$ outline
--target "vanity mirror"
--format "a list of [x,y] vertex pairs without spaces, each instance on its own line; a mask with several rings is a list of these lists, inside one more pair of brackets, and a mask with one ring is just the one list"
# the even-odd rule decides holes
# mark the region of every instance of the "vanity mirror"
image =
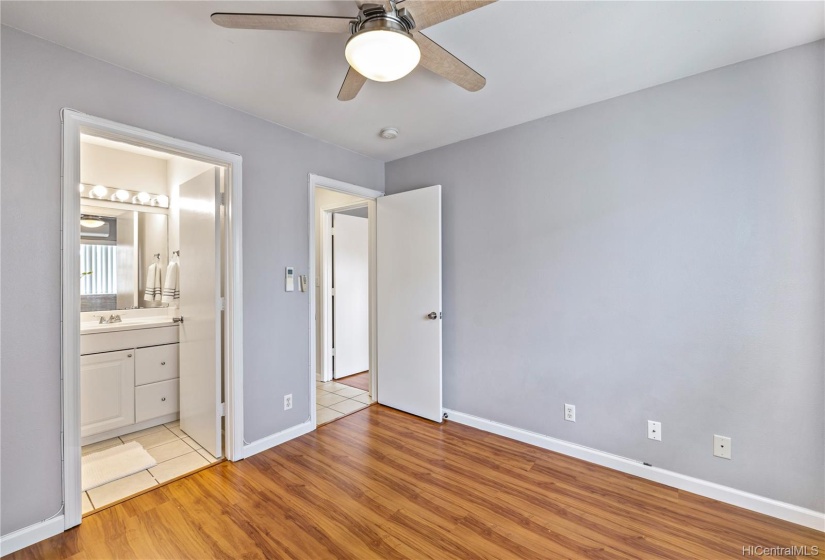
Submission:
[[119,208],[117,204],[108,203],[104,206],[81,205],[80,269],[81,273],[81,311],[102,311],[169,306],[162,299],[162,290],[169,258],[168,235],[168,216],[154,208],[149,211],[133,207]]

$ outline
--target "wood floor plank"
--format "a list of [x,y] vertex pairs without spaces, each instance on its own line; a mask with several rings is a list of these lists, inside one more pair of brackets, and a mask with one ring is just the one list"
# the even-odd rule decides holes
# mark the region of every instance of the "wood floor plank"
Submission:
[[380,559],[557,559],[565,558],[644,559],[742,558],[742,546],[818,546],[825,551],[825,534],[595,465],[450,422],[436,424],[381,406],[374,406],[323,426],[314,432],[237,463],[221,463],[84,518],[81,526],[6,557],[11,559],[195,558]]

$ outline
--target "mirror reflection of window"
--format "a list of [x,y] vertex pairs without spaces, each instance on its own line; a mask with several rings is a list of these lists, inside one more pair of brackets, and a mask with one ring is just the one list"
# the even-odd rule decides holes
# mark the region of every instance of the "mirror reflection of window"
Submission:
[[83,213],[80,220],[81,235],[80,256],[80,279],[81,311],[94,311],[115,309],[117,305],[117,222],[115,218],[86,213]]
[[112,245],[98,245],[81,243],[80,265],[81,275],[81,295],[117,295],[117,278],[116,255],[117,247]]

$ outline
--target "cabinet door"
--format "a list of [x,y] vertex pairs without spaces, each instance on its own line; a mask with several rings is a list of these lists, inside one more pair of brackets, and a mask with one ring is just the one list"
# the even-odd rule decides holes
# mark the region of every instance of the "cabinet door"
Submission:
[[134,378],[134,350],[121,351],[81,356],[80,380],[81,400],[81,437],[85,437],[135,423]]

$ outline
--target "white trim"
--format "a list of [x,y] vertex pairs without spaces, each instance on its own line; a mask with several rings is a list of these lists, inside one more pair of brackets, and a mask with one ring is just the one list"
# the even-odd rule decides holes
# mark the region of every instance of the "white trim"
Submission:
[[317,343],[321,346],[321,362],[320,366],[321,382],[331,381],[333,377],[332,358],[334,353],[331,346],[332,334],[332,325],[328,318],[331,313],[330,298],[332,294],[332,275],[331,271],[332,251],[332,239],[331,214],[321,210],[321,270],[316,272],[320,277],[320,302],[316,302],[317,314],[317,322],[315,326],[319,335]]
[[79,399],[79,328],[80,308],[78,259],[73,257],[79,252],[79,228],[80,198],[77,186],[80,182],[80,133],[87,133],[134,145],[138,145],[227,168],[225,190],[228,194],[225,210],[226,230],[226,311],[224,316],[225,338],[224,349],[226,406],[225,455],[233,461],[243,458],[243,333],[242,262],[242,156],[81,113],[64,107],[61,111],[63,130],[62,155],[62,323],[61,377],[63,394],[63,493],[64,509],[62,518],[66,529],[79,524],[81,520],[81,470]]
[[315,189],[319,187],[354,195],[369,199],[367,203],[369,220],[370,265],[370,379],[371,399],[375,401],[377,377],[376,321],[375,281],[377,277],[375,263],[377,239],[374,225],[376,213],[375,199],[384,195],[382,192],[314,174],[308,174],[308,205],[309,225],[308,229],[309,247],[309,277],[312,281],[312,286],[309,290],[310,303],[309,308],[309,336],[310,340],[309,351],[310,362],[309,367],[310,422],[314,428],[317,424],[316,413],[316,335],[317,331],[316,316],[315,280],[316,276],[315,263],[316,254],[315,245]]
[[64,531],[64,518],[62,514],[51,519],[40,522],[0,537],[0,556],[4,556],[22,549],[59,534]]
[[[314,418],[301,424],[244,445],[242,458],[246,458],[313,431],[316,427]],[[312,408],[314,412],[315,407],[313,402]]]
[[453,410],[443,409],[449,420],[485,431],[609,468],[756,512],[821,531],[825,531],[825,514],[704,480],[684,475],[660,468],[646,465],[640,462],[544,435]]
[[370,286],[369,303],[370,357],[369,385],[371,402],[377,402],[378,386],[378,360],[377,331],[378,327],[377,310],[377,212],[377,203],[375,198],[367,203],[368,212],[369,262],[369,282]]

